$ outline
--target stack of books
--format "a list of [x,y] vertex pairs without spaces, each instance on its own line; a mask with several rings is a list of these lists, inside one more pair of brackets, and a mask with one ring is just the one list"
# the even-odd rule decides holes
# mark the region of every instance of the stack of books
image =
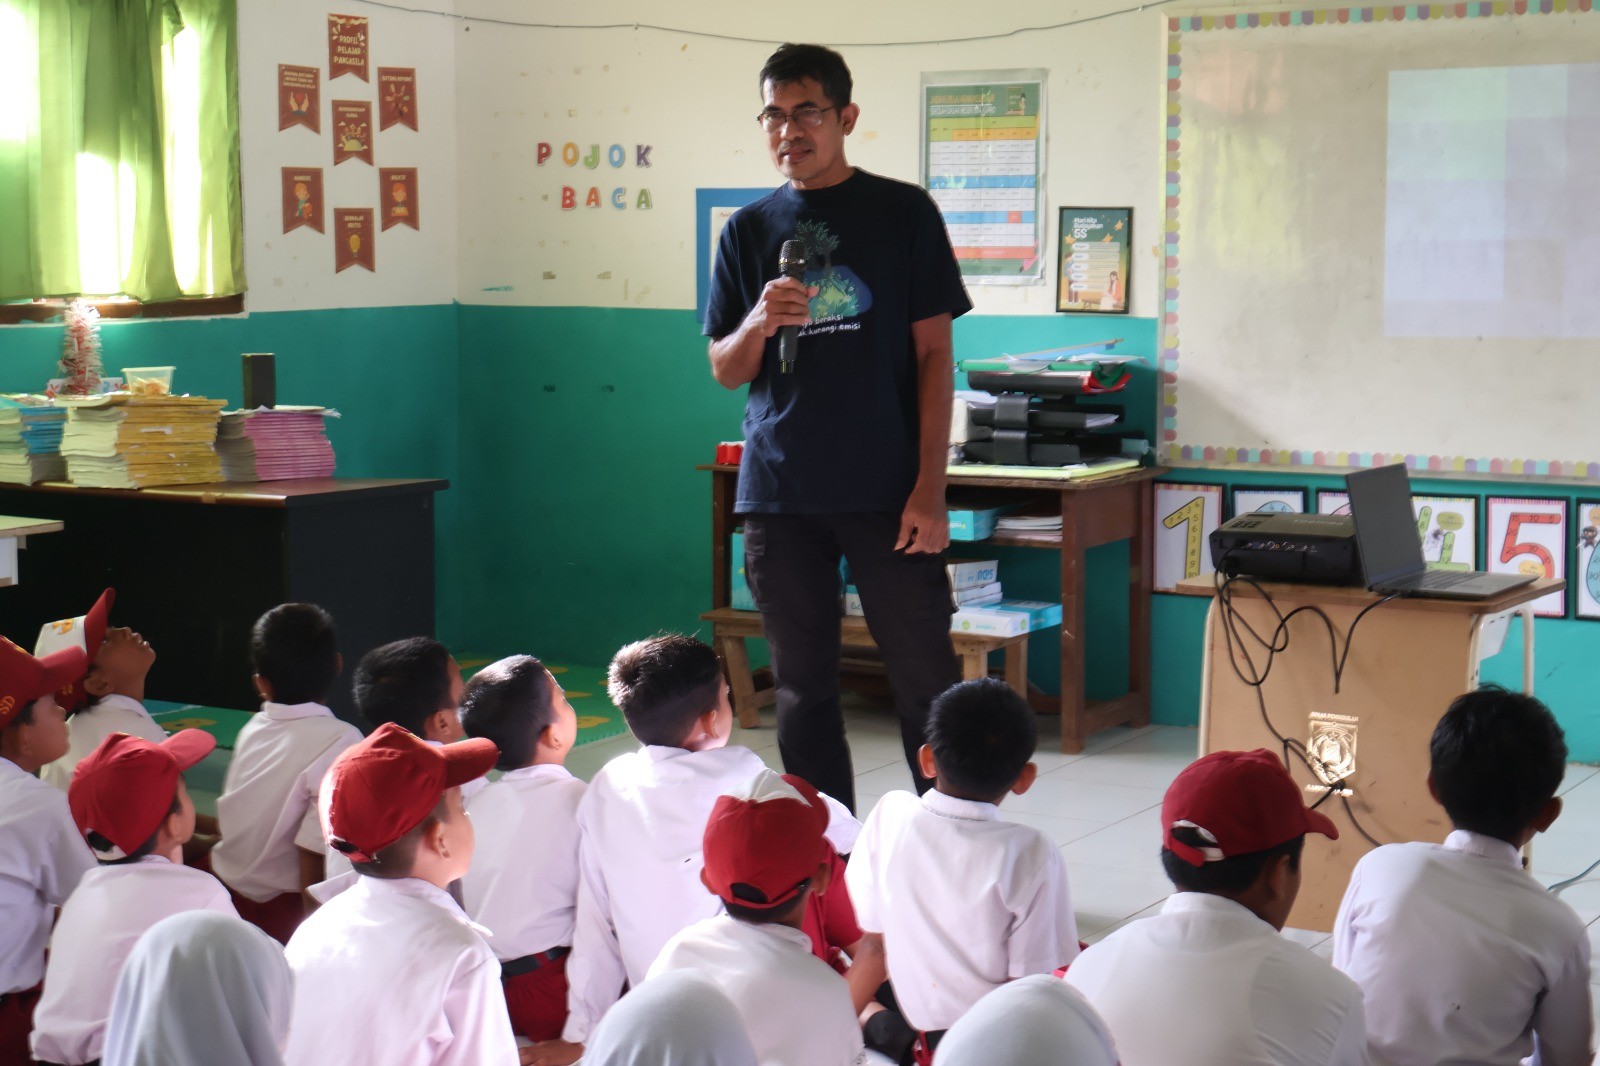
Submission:
[[33,484],[41,481],[60,480],[66,476],[65,462],[60,453],[60,445],[67,414],[66,409],[55,406],[48,397],[25,395],[0,396],[0,482],[12,484]]
[[133,488],[218,482],[223,477],[215,445],[219,418],[226,401],[184,396],[136,396],[120,393],[67,404],[68,416],[61,444],[69,481],[81,487]]
[[[1002,587],[998,579],[998,560],[953,560],[946,563],[952,592],[952,603],[957,612],[999,603],[1003,599]],[[846,585],[844,597],[844,615],[857,617],[865,615],[858,591],[855,585]]]
[[335,465],[334,451],[326,433],[326,418],[337,414],[320,407],[281,407],[227,412],[222,415],[217,441],[224,479],[230,481],[264,481],[303,478],[324,478],[333,476]]

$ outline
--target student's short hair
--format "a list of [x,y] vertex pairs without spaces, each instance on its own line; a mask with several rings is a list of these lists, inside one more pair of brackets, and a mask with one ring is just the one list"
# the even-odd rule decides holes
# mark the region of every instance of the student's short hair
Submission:
[[[1164,846],[1161,851],[1162,866],[1168,878],[1179,891],[1235,896],[1250,888],[1269,864],[1281,856],[1289,856],[1291,870],[1299,870],[1305,837],[1301,834],[1281,844],[1265,849],[1195,866]],[[1215,847],[1214,843],[1201,837],[1196,829],[1179,825],[1172,830],[1174,837],[1197,848]]]
[[497,768],[504,770],[518,769],[530,764],[541,733],[554,722],[554,701],[549,672],[539,659],[530,655],[517,655],[500,660],[484,668],[467,683],[461,706],[462,725],[469,736],[493,740],[499,750]]
[[[447,815],[446,801],[442,796],[439,803],[420,823],[387,847],[379,850],[369,862],[352,862],[352,868],[357,874],[378,879],[399,879],[410,877],[414,869],[418,848],[425,834],[433,827],[444,821]],[[340,850],[335,843],[334,850]]]
[[446,646],[431,637],[413,637],[385,644],[367,653],[358,664],[352,682],[354,699],[358,710],[374,729],[387,722],[392,722],[421,737],[425,719],[449,706],[451,684],[449,670],[451,656]]
[[716,706],[724,680],[720,664],[712,648],[696,638],[678,634],[663,634],[624,646],[616,653],[608,669],[607,694],[621,711],[632,734],[643,744],[674,747],[681,746],[696,720]]
[[[121,859],[98,859],[101,866],[125,865],[135,863],[153,852],[159,840],[160,825],[142,845]],[[98,852],[108,852],[116,846],[111,841],[94,830],[90,830],[84,835],[91,848]],[[182,803],[176,787],[168,815],[180,814],[182,810]]]
[[1430,741],[1431,774],[1435,791],[1455,827],[1513,843],[1537,817],[1541,808],[1555,795],[1563,778],[1568,751],[1562,730],[1547,707],[1533,696],[1510,692],[1495,684],[1456,697],[1437,725]]
[[758,90],[764,93],[768,81],[777,87],[810,78],[818,82],[833,107],[842,108],[852,102],[853,80],[849,69],[840,53],[820,45],[784,43],[765,62],[758,79]]
[[1001,796],[1013,785],[1036,751],[1037,727],[1034,712],[1025,699],[1005,682],[990,677],[956,683],[933,701],[926,728],[926,740],[932,749],[940,784],[971,798]]
[[[799,912],[806,900],[805,889],[810,886],[811,879],[807,878],[798,884],[798,893],[795,898],[780,906],[767,908],[746,906],[723,899],[723,906],[730,917],[754,924],[771,924],[790,920]],[[743,888],[753,890],[752,886],[736,885],[732,888],[737,895]]]
[[339,671],[339,658],[336,633],[332,617],[320,607],[312,604],[290,603],[277,606],[263,614],[252,627],[250,648],[253,671],[271,683],[274,702],[284,704],[323,702]]

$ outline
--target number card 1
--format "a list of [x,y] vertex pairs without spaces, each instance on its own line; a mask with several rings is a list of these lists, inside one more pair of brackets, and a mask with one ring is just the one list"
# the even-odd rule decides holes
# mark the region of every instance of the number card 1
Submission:
[[1154,528],[1154,552],[1155,558],[1154,591],[1173,592],[1179,581],[1213,572],[1208,537],[1221,524],[1222,502],[1222,485],[1186,485],[1157,483],[1155,487]]
[[1575,555],[1573,573],[1576,579],[1575,613],[1579,619],[1600,620],[1600,500],[1579,500],[1576,504],[1577,510],[1575,524],[1579,530],[1575,542]]
[[[1564,578],[1566,566],[1568,503],[1563,499],[1489,497],[1487,504],[1487,571],[1493,573],[1530,573],[1541,577]],[[1548,594],[1534,602],[1535,615],[1541,617],[1564,617],[1566,613],[1566,595],[1563,591]]]

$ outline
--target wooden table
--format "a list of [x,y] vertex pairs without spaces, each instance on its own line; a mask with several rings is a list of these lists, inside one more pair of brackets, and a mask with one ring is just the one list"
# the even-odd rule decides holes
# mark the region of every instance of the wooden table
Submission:
[[0,588],[16,586],[20,581],[18,550],[27,547],[27,537],[59,532],[64,528],[63,522],[27,517],[0,516]]
[[31,649],[40,624],[84,612],[107,585],[119,591],[111,622],[139,630],[158,651],[146,688],[151,698],[237,709],[256,708],[248,651],[250,627],[261,613],[280,602],[314,601],[334,614],[346,666],[328,702],[342,716],[354,719],[348,678],[364,651],[390,640],[435,632],[433,493],[448,487],[448,481],[331,478],[252,483],[224,483],[131,490],[78,488],[68,485],[0,486],[0,512],[41,515],[66,525],[65,531],[29,545],[30,580],[0,599],[0,632]]
[[[951,477],[948,496],[954,502],[973,489],[1033,508],[1059,508],[1063,520],[1061,533],[1002,533],[982,542],[962,542],[962,547],[1009,546],[1059,550],[1061,563],[1061,691],[1056,699],[1036,695],[1032,700],[1040,711],[1061,714],[1061,749],[1069,754],[1081,752],[1089,735],[1114,725],[1148,725],[1150,710],[1150,617],[1153,574],[1152,535],[1153,483],[1166,469],[1152,466],[1093,481],[1065,481],[1040,478]],[[1120,541],[1127,542],[1129,557],[1129,655],[1127,692],[1110,700],[1090,702],[1086,697],[1083,635],[1085,631],[1085,554],[1089,548]],[[734,512],[738,466],[708,465],[697,467],[712,474],[712,609],[727,608],[730,602],[730,536],[738,520]]]

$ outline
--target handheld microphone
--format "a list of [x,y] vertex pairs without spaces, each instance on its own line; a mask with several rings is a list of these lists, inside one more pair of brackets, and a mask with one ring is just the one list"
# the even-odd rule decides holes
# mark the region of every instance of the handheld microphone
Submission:
[[[780,253],[779,262],[780,273],[785,277],[803,280],[806,264],[805,248],[803,242],[796,240],[788,240],[783,243]],[[779,328],[779,342],[780,374],[793,373],[798,344],[798,327],[790,325]]]

